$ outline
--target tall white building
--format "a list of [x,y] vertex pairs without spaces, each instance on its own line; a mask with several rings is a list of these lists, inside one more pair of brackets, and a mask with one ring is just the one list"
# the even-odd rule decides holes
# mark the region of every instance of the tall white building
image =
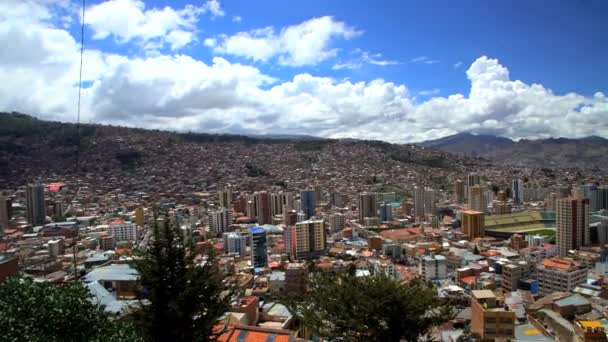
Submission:
[[224,208],[220,208],[210,212],[208,217],[210,230],[214,234],[219,235],[226,231],[232,222],[232,216],[230,211]]
[[116,242],[137,241],[137,228],[136,224],[130,221],[125,221],[121,219],[117,219],[110,223],[110,229],[114,237],[114,241]]
[[583,246],[590,244],[590,229],[589,225],[590,219],[589,204],[589,200],[585,198],[579,199],[572,197],[561,198],[556,201],[556,226],[557,224],[556,241],[559,255],[563,257],[567,255],[568,251],[577,249]]
[[429,280],[434,280],[445,279],[447,276],[447,261],[444,255],[428,255],[422,257],[419,264],[419,272],[424,279]]
[[246,255],[246,251],[247,237],[241,233],[233,232],[227,232],[223,234],[223,246],[226,253],[231,254],[237,254],[240,256]]

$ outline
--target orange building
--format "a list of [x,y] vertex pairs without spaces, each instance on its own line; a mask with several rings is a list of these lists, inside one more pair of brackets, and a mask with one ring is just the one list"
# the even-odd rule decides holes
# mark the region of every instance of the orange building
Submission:
[[461,230],[471,241],[476,238],[484,236],[484,228],[485,222],[484,217],[484,213],[477,211],[470,210],[462,211],[461,222]]
[[514,334],[516,314],[509,307],[504,305],[491,290],[473,290],[471,306],[472,311],[471,322],[471,331],[477,334],[481,337],[481,341],[493,341],[498,338],[513,338]]

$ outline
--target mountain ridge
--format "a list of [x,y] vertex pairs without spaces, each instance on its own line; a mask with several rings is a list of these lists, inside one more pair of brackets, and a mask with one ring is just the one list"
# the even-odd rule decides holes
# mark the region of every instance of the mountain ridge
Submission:
[[467,132],[463,132],[433,140],[422,142],[418,145],[437,149],[447,152],[465,155],[470,157],[487,159],[495,162],[517,166],[536,167],[576,167],[584,169],[605,169],[608,165],[608,139],[595,135],[582,138],[570,138],[560,137],[541,139],[523,139],[515,141],[505,137],[499,137],[491,135],[478,135]]

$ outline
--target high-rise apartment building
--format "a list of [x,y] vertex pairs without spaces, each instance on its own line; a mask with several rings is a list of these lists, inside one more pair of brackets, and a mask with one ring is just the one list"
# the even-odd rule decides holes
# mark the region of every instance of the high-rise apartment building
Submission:
[[315,209],[316,203],[315,190],[305,190],[300,192],[300,198],[301,212],[303,212],[305,216],[305,219],[308,219],[315,215]]
[[363,224],[366,217],[378,217],[377,212],[377,201],[375,193],[360,193],[358,196],[358,221]]
[[329,225],[332,232],[338,232],[342,230],[345,226],[346,221],[345,219],[345,215],[341,213],[335,213],[329,215],[328,220]]
[[601,186],[597,188],[597,190],[598,210],[607,209],[608,209],[608,187],[606,186]]
[[454,194],[454,202],[458,204],[460,204],[464,203],[465,195],[465,185],[463,181],[461,180],[457,180],[454,184],[454,190],[453,188]]
[[46,217],[46,212],[44,194],[44,186],[40,184],[32,184],[27,186],[26,191],[26,202],[27,216],[28,222],[35,226],[40,225],[45,223]]
[[582,193],[582,198],[588,198],[589,200],[590,211],[594,212],[599,210],[599,193],[597,185],[593,184],[586,184],[580,186],[580,190]]
[[587,274],[587,269],[579,263],[569,258],[553,258],[551,259],[545,259],[542,264],[537,266],[537,276],[539,284],[539,293],[544,296],[556,292],[568,292],[573,290],[576,286],[586,282]]
[[480,185],[480,177],[478,173],[474,172],[471,172],[467,177],[466,189],[466,193],[465,194],[468,201],[470,201],[470,187],[477,185]]
[[556,201],[556,226],[557,224],[556,240],[559,256],[566,256],[568,251],[577,249],[582,246],[590,245],[590,229],[589,225],[590,219],[589,204],[589,200],[585,198],[579,199],[572,197],[561,198]]
[[267,240],[266,232],[263,228],[259,227],[255,227],[250,229],[251,239],[250,237],[251,257],[251,263],[254,268],[259,268],[268,266]]
[[513,202],[515,205],[519,205],[523,204],[524,198],[524,184],[523,180],[519,179],[513,179],[512,182],[511,191]]
[[266,224],[272,224],[272,220],[270,204],[270,193],[264,191],[254,193],[254,204],[257,222],[261,225]]
[[227,231],[229,227],[232,222],[232,216],[230,210],[223,207],[217,209],[209,212],[208,219],[210,231],[215,235],[219,235]]
[[478,185],[474,185],[469,188],[469,205],[470,209],[474,211],[478,211],[484,213],[487,211],[487,203],[485,197],[485,187]]
[[291,255],[298,259],[303,259],[315,257],[322,255],[325,252],[326,244],[324,222],[323,220],[309,220],[307,221],[297,222],[296,225],[288,228],[290,234],[289,239],[291,250]]
[[391,204],[387,202],[383,202],[380,206],[380,220],[381,222],[385,222],[392,221],[392,206]]
[[427,215],[434,215],[436,210],[435,203],[435,192],[433,189],[429,188],[425,188],[424,193],[424,214]]
[[425,201],[424,200],[424,188],[419,186],[415,186],[413,191],[414,203],[414,209],[416,218],[420,218],[424,217],[425,213],[424,206]]
[[0,236],[4,235],[3,234],[3,230],[9,227],[9,220],[10,219],[8,211],[8,207],[7,204],[8,200],[1,192],[0,195]]
[[247,237],[241,233],[235,232],[227,232],[223,234],[223,247],[225,252],[229,254],[237,254],[242,257],[247,254],[246,253]]
[[278,193],[271,193],[270,195],[271,211],[271,216],[273,217],[277,215],[283,214],[283,205],[282,194]]
[[477,211],[468,210],[462,212],[461,217],[461,229],[463,233],[467,236],[469,240],[484,236],[484,228],[485,222],[484,213]]
[[110,229],[114,238],[114,242],[120,242],[137,241],[137,226],[132,222],[121,219],[116,219],[110,223]]
[[315,199],[315,203],[320,203],[323,199],[323,193],[322,189],[318,186],[317,185],[314,189]]
[[226,188],[218,191],[218,205],[223,208],[230,209],[232,205],[232,189],[230,188]]
[[345,206],[346,202],[346,197],[344,194],[336,192],[332,192],[330,195],[330,205],[334,207],[341,208]]

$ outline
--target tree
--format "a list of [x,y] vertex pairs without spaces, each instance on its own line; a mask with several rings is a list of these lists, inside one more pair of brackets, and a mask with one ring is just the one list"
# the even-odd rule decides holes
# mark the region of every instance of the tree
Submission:
[[130,323],[118,320],[111,321],[109,314],[105,312],[103,307],[92,303],[87,289],[79,284],[64,286],[47,283],[35,283],[28,279],[23,280],[12,278],[0,285],[0,324],[2,331],[0,339],[8,341],[135,341],[141,340]]
[[416,341],[428,334],[432,326],[442,323],[453,316],[451,306],[440,304],[436,301],[434,291],[419,280],[414,280],[405,285],[382,274],[371,276],[361,277],[348,273],[332,276],[316,273],[309,280],[308,288],[309,292],[306,296],[294,297],[286,297],[281,300],[299,320],[316,335],[332,340],[353,341]]
[[136,251],[132,266],[139,271],[145,296],[151,302],[142,309],[137,320],[147,341],[207,341],[214,340],[215,328],[219,319],[230,307],[231,289],[224,282],[224,278],[217,265],[217,259],[211,248],[206,253],[204,261],[198,263],[190,241],[184,241],[178,228],[165,221],[161,228],[155,223],[151,245],[146,249]]

